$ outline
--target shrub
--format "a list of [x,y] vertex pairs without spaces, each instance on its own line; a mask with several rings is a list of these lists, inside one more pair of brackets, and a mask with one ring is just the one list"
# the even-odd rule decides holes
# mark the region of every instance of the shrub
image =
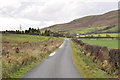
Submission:
[[[117,70],[119,70],[118,72],[120,72],[120,67],[119,63],[120,65],[120,49],[112,49],[108,50],[108,48],[104,46],[91,45],[84,43],[80,40],[74,39],[71,40],[79,44],[80,46],[81,51],[87,56],[89,56],[90,55],[92,60],[94,61],[92,62],[97,62],[95,61],[99,62],[98,65],[100,65],[100,68],[108,72],[108,73],[115,72]],[[107,37],[111,37],[109,36],[107,35]]]

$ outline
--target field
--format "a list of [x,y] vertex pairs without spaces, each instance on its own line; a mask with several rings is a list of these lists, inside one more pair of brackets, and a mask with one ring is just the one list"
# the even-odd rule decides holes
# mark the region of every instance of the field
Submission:
[[109,49],[112,48],[118,48],[118,40],[106,39],[97,39],[99,40],[93,39],[79,39],[86,43],[92,44],[95,45],[105,46],[109,48]]
[[20,77],[28,71],[33,67],[45,59],[50,53],[56,49],[62,44],[63,40],[62,38],[47,37],[43,36],[35,35],[26,35],[10,34],[4,34],[2,37],[2,72],[3,70],[2,77],[5,78],[18,78]]
[[76,32],[74,33],[89,33],[94,32],[94,33],[107,32],[114,32],[118,31],[118,26],[113,27],[106,29],[106,28],[110,26],[100,26],[96,27],[92,26],[93,27],[89,26],[91,27],[82,28],[70,30],[66,31],[67,32],[72,33]]
[[83,77],[88,79],[91,78],[108,78],[110,77],[106,74],[105,73],[105,72],[98,68],[96,63],[93,62],[89,57],[84,55],[80,50],[79,45],[75,43],[71,40],[71,42],[72,54],[75,65],[77,68],[77,69]]
[[99,34],[95,34],[83,35],[76,36],[79,37],[91,36],[98,37],[98,36],[102,37],[106,37],[106,35],[109,35],[111,37],[118,37],[120,34],[120,33],[103,33]]
[[103,26],[101,27],[89,27],[77,29],[71,30],[68,32],[72,33],[73,32],[80,33],[88,33],[100,30],[101,29],[103,29],[108,26]]
[[50,37],[46,37],[37,35],[26,35],[22,34],[24,35],[12,34],[3,34],[2,37],[3,40],[9,40],[14,41],[25,42],[29,41],[27,42],[41,42],[49,38]]

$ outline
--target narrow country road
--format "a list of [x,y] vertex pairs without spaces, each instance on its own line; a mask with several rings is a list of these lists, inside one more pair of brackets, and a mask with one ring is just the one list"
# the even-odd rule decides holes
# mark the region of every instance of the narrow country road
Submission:
[[58,48],[60,49],[58,49],[54,52],[49,55],[49,57],[39,64],[32,69],[23,76],[21,77],[24,78],[82,78],[82,77],[78,71],[77,71],[73,61],[71,49],[70,43],[69,39],[65,39],[63,44]]

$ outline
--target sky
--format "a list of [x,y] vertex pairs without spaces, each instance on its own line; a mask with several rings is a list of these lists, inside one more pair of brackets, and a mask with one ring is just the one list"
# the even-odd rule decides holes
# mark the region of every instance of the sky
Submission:
[[90,15],[96,15],[105,13],[113,10],[117,10],[118,8],[118,1],[120,0],[0,0],[0,31],[7,30],[18,30],[20,27],[20,23],[22,26],[22,30],[28,29],[29,27],[36,28],[42,28],[52,26],[50,25],[65,23],[69,22],[75,19]]

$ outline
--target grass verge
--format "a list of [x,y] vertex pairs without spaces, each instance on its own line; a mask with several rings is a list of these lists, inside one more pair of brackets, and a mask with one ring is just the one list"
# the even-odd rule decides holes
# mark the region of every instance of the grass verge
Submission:
[[[5,78],[19,78],[35,66],[46,58],[49,54],[55,50],[63,43],[63,39],[61,38],[50,37],[38,36],[30,35],[26,35],[26,38],[25,35],[17,35],[19,36],[12,34],[14,35],[3,35],[2,44],[3,45],[2,48],[2,77]],[[16,53],[16,46],[19,50],[20,51]],[[22,37],[21,41],[20,39],[19,41],[19,37]],[[39,39],[37,38],[39,37]],[[31,37],[32,36],[32,39]]]
[[79,45],[78,45],[71,40],[70,39],[71,44],[72,52],[73,59],[76,67],[77,69],[84,78],[109,78],[109,77],[106,73],[105,75],[105,71],[104,73],[101,69],[97,68],[97,66],[89,57],[84,55],[80,50]]
[[[11,78],[19,78],[23,76],[24,74],[31,70],[31,69],[39,64],[46,59],[49,55],[60,47],[62,45],[58,45],[60,46],[58,47],[54,50],[46,55],[43,59],[32,62],[27,65],[22,67],[17,71],[15,73],[11,74],[10,75]],[[59,39],[64,40],[63,38],[59,38]]]

